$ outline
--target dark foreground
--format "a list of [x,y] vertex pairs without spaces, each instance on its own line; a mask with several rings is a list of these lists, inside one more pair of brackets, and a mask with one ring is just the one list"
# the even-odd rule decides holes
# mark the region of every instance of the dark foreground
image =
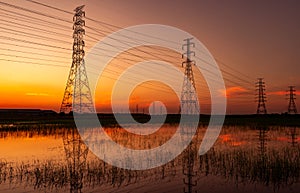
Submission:
[[[72,114],[59,114],[53,111],[45,110],[47,111],[39,110],[0,110],[0,128],[3,128],[16,126],[37,125],[41,124],[52,125],[66,127],[74,127],[75,125],[74,119]],[[293,126],[300,127],[300,115],[276,114],[270,114],[268,115],[226,115],[224,125],[231,126],[235,125],[242,126],[248,126],[252,127],[261,126]],[[97,114],[102,126],[117,126],[118,124],[113,114]],[[178,114],[167,114],[165,122],[167,124],[176,124],[180,122],[181,116]],[[133,118],[138,122],[143,123],[150,121],[151,116],[147,114],[132,114]],[[200,115],[200,119],[199,126],[208,124],[210,119],[210,115]],[[118,114],[124,117],[123,121],[126,123],[131,124],[132,122],[127,121],[125,117],[129,114]],[[152,115],[152,118],[159,120],[160,115]]]

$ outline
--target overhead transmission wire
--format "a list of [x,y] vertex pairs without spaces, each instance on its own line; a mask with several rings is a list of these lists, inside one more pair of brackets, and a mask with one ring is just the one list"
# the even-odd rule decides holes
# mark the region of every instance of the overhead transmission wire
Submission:
[[[30,19],[35,17],[27,18],[23,18],[26,17],[21,15],[24,15],[16,12],[13,13],[15,14],[10,14],[2,12],[2,10],[0,7],[0,14],[2,18],[7,18],[12,19],[16,21],[21,21],[24,25],[24,22],[29,22],[35,25],[43,26],[45,27],[49,27],[50,24],[52,29],[61,30],[70,29],[71,26],[63,25],[58,25],[54,22],[46,21],[42,19],[36,18],[34,19]],[[8,11],[10,10],[6,10],[4,11]]]
[[[159,57],[152,55],[154,54],[147,53],[148,55],[156,57],[162,60],[166,60],[163,58]],[[202,69],[203,69],[208,72],[212,74],[213,75],[214,75],[216,74],[207,69],[202,67]],[[134,55],[140,58],[142,58],[142,57],[138,55]],[[110,45],[112,46],[116,48],[116,46]],[[113,38],[111,38],[115,40],[117,39]],[[229,80],[227,80],[231,82],[233,81]],[[122,42],[125,44],[128,44],[126,43]],[[139,50],[141,49],[135,48]]]
[[[11,46],[23,48],[32,49],[41,51],[41,50],[49,52],[54,52],[60,54],[69,54],[69,52],[65,52],[61,51],[58,52],[57,50],[53,50],[44,48],[40,48],[39,46],[39,48],[30,46],[22,45],[11,43],[0,41],[0,44],[10,45]],[[54,56],[57,57],[57,55]],[[3,40],[5,40],[4,38]]]
[[[21,61],[12,60],[8,59],[0,59],[1,61],[5,61],[21,63],[35,64],[36,65],[45,66],[58,67],[69,68],[69,66],[61,65],[47,64],[35,62]],[[47,60],[34,58],[30,57],[26,57],[13,55],[8,55],[8,56],[14,57],[19,58],[26,58],[38,60],[49,61],[54,61],[52,60]],[[117,80],[117,78],[112,78],[111,76],[107,76],[103,75],[103,77],[108,78],[113,80]],[[133,84],[131,82],[125,81],[125,83]],[[143,87],[147,88],[151,88],[153,87],[149,87],[141,85]],[[165,91],[163,90],[162,90],[158,88],[159,89],[154,89],[160,91]],[[7,55],[7,54],[0,54],[0,55],[4,55],[7,56]],[[115,73],[114,71],[110,70],[108,71],[112,71],[110,72]],[[94,72],[88,71],[89,73],[93,73]],[[94,73],[94,74],[98,75],[95,73]],[[169,93],[171,92],[166,92]]]
[[39,58],[33,57],[21,56],[17,55],[7,54],[0,53],[0,56],[17,57],[16,58],[30,59],[33,60],[31,59],[45,61],[51,62],[62,63],[65,61],[52,60],[50,59]]
[[[25,26],[25,29],[24,26],[16,26],[17,23],[14,23],[15,25],[6,24],[6,25],[15,27],[28,30],[30,30],[26,28],[32,28],[28,26]],[[48,33],[55,34],[66,37],[70,37],[69,36],[61,33],[50,31],[46,31]],[[25,34],[29,34],[27,33],[22,31],[18,31],[11,29],[6,28],[7,29],[5,30],[9,30],[21,33],[21,32]],[[35,35],[38,36],[40,36],[42,38],[51,39],[53,40],[53,38],[49,37],[47,37],[43,36],[43,37],[39,35]],[[88,36],[86,37],[90,37],[88,38],[93,39],[92,42],[99,42],[94,40],[96,40],[96,39],[92,37]],[[45,32],[45,30],[40,28],[35,28],[37,27],[33,28],[41,31],[44,31]],[[14,18],[12,18],[16,20],[18,19]],[[8,21],[3,21],[6,22],[8,23]],[[46,26],[48,27],[49,27],[51,26]],[[2,28],[2,29],[6,29],[4,28]],[[56,40],[56,39],[54,40],[55,42]],[[68,42],[67,42],[68,44],[70,43]],[[38,24],[37,22],[36,24]],[[43,25],[45,26],[47,25]],[[103,50],[102,48],[101,50]]]
[[[47,54],[35,53],[37,52],[22,51],[13,49],[1,48],[0,46],[0,50],[12,52],[16,52],[26,54],[38,55],[40,56],[53,57],[53,55]],[[60,56],[54,56],[57,58],[67,59],[71,59],[72,58]]]
[[[16,22],[2,20],[1,19],[0,24],[7,26],[13,26],[20,25],[22,26],[18,28],[21,28],[29,30],[35,29],[34,30],[42,31],[43,33],[50,34],[61,35],[59,36],[67,37],[67,35],[52,31],[47,30],[40,28],[32,26],[26,25],[27,24],[22,24],[22,25]],[[7,23],[5,24],[1,23],[3,22]]]
[[[39,39],[52,42],[55,41],[61,43],[65,43],[70,44],[70,42],[65,41],[56,39],[54,38],[44,36],[35,34],[31,34],[29,33],[16,30],[6,28],[2,27],[4,28],[0,28],[0,33],[5,31],[3,31],[4,29],[7,33],[8,30],[10,34],[13,35],[22,35],[22,37],[27,37],[32,38]],[[0,24],[1,26],[1,21]],[[15,32],[17,33],[14,33]]]
[[[30,57],[29,59],[33,59],[42,60],[44,59]],[[63,61],[48,60],[45,60],[48,61],[61,62]],[[17,57],[21,57],[22,56],[15,56]],[[29,58],[27,57],[22,57],[24,58]],[[30,52],[33,54],[35,53]],[[11,56],[13,55],[8,55]],[[11,49],[10,51],[12,51]],[[28,53],[28,52],[27,51],[27,53]],[[6,54],[6,56],[7,56],[7,55]],[[48,56],[49,56],[49,55],[48,54]],[[104,56],[105,56],[105,55],[104,54]]]
[[[63,61],[52,60],[44,59],[33,57],[27,57],[15,55],[1,54],[0,55],[14,57],[28,59],[32,59],[39,60],[48,61],[60,63],[63,63]],[[36,54],[32,52],[31,52],[27,52],[25,53]],[[14,51],[10,49],[9,49],[9,51]],[[118,67],[121,67],[119,64]],[[93,68],[96,69],[97,71],[97,68]],[[51,55],[46,55],[49,56]],[[104,54],[103,56],[105,56]],[[107,70],[109,70],[108,68]],[[110,71],[112,71],[111,69]]]
[[[44,29],[36,28],[34,29],[45,31]],[[63,35],[65,36],[67,35],[61,34],[59,35]],[[31,26],[27,26],[25,27],[29,27]],[[89,37],[89,36],[88,35],[88,37]]]
[[[31,57],[27,57],[14,55],[0,54],[1,55],[13,57],[19,58],[32,59],[46,61],[57,62],[62,63],[62,61],[51,60],[38,58]],[[24,62],[27,63],[41,65],[45,65],[47,64],[43,64],[34,62]],[[69,66],[53,65],[49,65],[47,66],[63,67],[67,67]],[[24,61],[16,61],[10,60],[6,60],[4,61],[22,62]],[[27,52],[25,53],[30,53],[35,54],[32,52]],[[163,90],[160,89],[155,89],[161,91]],[[114,72],[116,71],[109,70],[109,71]],[[12,51],[11,49],[8,50]],[[145,87],[148,88],[150,87]],[[114,80],[116,80],[115,78]]]
[[[49,5],[32,0],[24,0],[26,1],[43,6],[49,8],[62,12],[73,15],[75,13],[65,10]],[[85,17],[86,19],[102,25],[105,25],[107,29],[112,29],[111,27],[115,28],[120,29],[121,27],[111,24],[101,21],[97,20],[87,17]],[[178,44],[180,43],[168,40],[154,36],[148,35],[150,34],[145,34],[138,32],[127,29],[124,30],[126,30],[136,34],[142,35],[144,36],[153,38],[163,40],[161,41],[166,41],[174,44]],[[108,26],[110,27],[107,27]]]
[[[249,83],[248,81],[246,81],[235,75],[234,75],[231,73],[230,74],[233,75],[234,77],[237,77],[239,80],[244,81]],[[236,84],[236,82],[229,79],[227,79],[225,78],[225,80],[227,80],[229,82]],[[204,61],[205,63],[209,63],[207,61],[205,61],[202,59],[201,60]],[[206,71],[209,71],[209,70],[205,69]],[[215,74],[210,71],[210,73]],[[227,73],[229,74],[228,72]],[[199,58],[200,59],[200,58]],[[203,68],[203,67],[202,67]]]
[[51,64],[47,64],[35,62],[23,61],[12,60],[8,59],[4,59],[0,58],[0,61],[5,61],[17,63],[24,63],[38,65],[43,66],[47,66],[58,67],[69,68],[69,66],[59,65]]
[[[38,4],[49,8],[64,12],[69,14],[73,14],[72,12],[68,11],[52,6],[42,3],[32,0],[25,0],[30,2],[33,3]],[[112,27],[120,29],[120,27],[115,25],[111,24],[96,20],[86,17],[86,19],[96,22],[96,23]],[[132,32],[147,36],[148,37],[152,37],[157,39],[158,37],[152,36],[147,34],[143,34],[138,32],[132,31]],[[159,38],[161,40],[170,42],[178,44],[178,42],[174,42],[166,40],[162,38]],[[58,18],[53,16],[50,18],[54,18],[56,19]],[[66,21],[68,20],[60,19],[62,21]],[[130,31],[129,29],[128,31]]]
[[[243,76],[248,78],[250,79],[247,80],[238,76],[223,69],[222,68],[222,72],[226,73],[232,76],[237,78],[242,81],[246,83],[250,83],[252,86],[252,82],[248,80],[252,80],[251,78],[249,78],[249,76],[246,75],[232,68],[230,68],[233,71],[235,71],[240,74],[243,75]],[[217,61],[223,65],[228,67],[229,69],[229,64],[228,66],[227,64],[223,62],[218,59],[216,59]],[[195,49],[198,50],[200,52],[205,54],[206,56],[207,54],[208,53],[204,52],[198,48]],[[200,58],[196,56],[194,57],[199,58],[197,59],[201,60],[206,63],[207,63],[207,62]]]
[[[35,59],[40,60],[40,58],[29,58],[31,59]],[[22,56],[17,56],[20,57]],[[26,58],[26,57],[25,56],[25,58]],[[52,61],[53,61],[53,60],[52,59]],[[56,62],[57,62],[57,61],[56,60]],[[95,69],[96,69],[96,68],[95,67]]]
[[[50,18],[54,18],[56,19],[58,18],[52,17]],[[68,21],[66,20],[61,20],[64,21]],[[25,10],[28,11],[28,9]],[[70,11],[69,13],[71,13]]]
[[67,41],[67,43],[68,43],[68,42]]
[[[225,79],[229,82],[235,83],[235,84],[237,83],[232,81],[232,80],[224,78]],[[210,71],[206,69],[204,69],[207,71]],[[204,61],[204,62],[208,63],[205,61]],[[241,78],[240,80],[242,80]]]
[[[22,19],[14,17],[13,15],[4,13],[5,16],[12,19],[19,21],[29,22],[28,21],[28,19]],[[55,27],[57,24],[53,22],[46,22],[52,24],[51,27],[52,28],[61,30],[61,28],[57,28]],[[44,24],[38,23],[35,21],[30,20],[32,23],[37,24],[43,26],[50,27]],[[110,33],[110,31],[100,30],[102,31],[104,36],[107,35],[104,33]],[[41,21],[44,21],[41,19],[37,19],[39,18],[30,17],[35,19]],[[69,30],[69,27],[68,26],[60,25],[65,28],[67,27]],[[59,35],[63,36],[67,36],[64,34],[59,34]],[[166,54],[165,54],[162,56],[171,56]],[[154,53],[159,55],[161,54],[162,55],[161,53]],[[12,13],[18,14],[20,13],[14,12]],[[90,33],[94,35],[96,34],[94,33]],[[160,50],[164,48],[158,48]],[[20,14],[23,16],[24,16],[24,14]],[[91,28],[89,29],[95,29],[93,28],[89,27]],[[85,37],[89,37],[88,35]],[[0,10],[2,10],[1,7]],[[87,28],[89,28],[88,25]],[[42,30],[44,29],[39,29]],[[97,41],[98,43],[98,38]],[[147,47],[146,44],[145,46]],[[5,11],[7,11],[6,9]],[[71,21],[70,23],[72,23]],[[124,37],[126,37],[125,35]]]
[[[9,61],[11,61],[10,59]],[[32,63],[31,61],[30,63]],[[7,59],[7,61],[8,61],[8,60]],[[35,64],[36,64],[36,63],[35,62]]]
[[[73,13],[69,11],[65,10],[49,5],[32,0],[25,0],[32,3],[33,3],[49,8],[59,11],[69,14],[73,15]],[[103,26],[103,25],[108,26],[109,29],[113,30],[113,28],[120,29],[121,27],[111,24],[101,21],[99,21],[94,19],[88,18],[90,17],[84,17],[87,19],[94,22],[99,24]],[[172,41],[157,37],[149,35],[150,34],[145,34],[138,32],[127,29],[124,30],[128,31],[145,36],[153,38],[162,40],[163,41],[167,41],[175,44],[182,45],[177,42]],[[224,62],[223,64],[225,64]]]
[[[0,58],[0,61],[5,61],[19,63],[24,63],[37,65],[42,66],[59,67],[65,68],[69,68],[69,66],[59,65],[49,64],[45,64],[36,62],[20,61],[5,59]],[[156,90],[161,92],[172,93],[170,92],[156,88],[145,86],[147,85],[140,85],[140,87],[148,88],[149,89]],[[118,79],[112,78],[113,77],[103,75],[103,77],[114,80],[116,80]],[[130,82],[125,80],[125,81],[122,82],[129,84],[133,84]],[[90,73],[94,73],[89,71],[88,71]]]
[[[63,19],[58,19],[65,22],[69,22],[67,20]],[[56,19],[58,18],[54,16],[50,16],[50,18]],[[34,11],[33,13],[37,14],[41,14],[42,13]],[[30,11],[29,9],[23,9],[25,8],[22,9],[21,7],[21,10]],[[12,5],[11,4],[12,7],[17,8],[19,7]],[[42,14],[43,16],[48,16],[46,14]],[[67,12],[69,11],[66,12],[71,14],[71,12]]]
[[[64,12],[70,14],[74,14],[71,12],[67,11],[57,8],[56,8],[52,6],[47,5],[42,3],[40,3],[36,1],[30,0],[25,0],[27,1],[38,4],[44,6],[45,6],[49,8]],[[88,18],[90,20],[103,25],[107,25],[111,27],[119,28],[121,27],[117,26],[103,22]],[[225,64],[225,63],[219,60],[217,61],[220,63],[221,63],[229,68],[230,68],[230,66]],[[241,73],[235,69],[231,69],[234,71],[238,73],[243,74]],[[245,76],[243,77],[248,77],[249,79],[249,76]],[[222,68],[223,72],[225,71]],[[244,81],[247,82],[249,83],[249,81]],[[175,43],[177,42],[172,42]],[[164,40],[163,38],[162,40]],[[239,77],[238,79],[240,79]]]

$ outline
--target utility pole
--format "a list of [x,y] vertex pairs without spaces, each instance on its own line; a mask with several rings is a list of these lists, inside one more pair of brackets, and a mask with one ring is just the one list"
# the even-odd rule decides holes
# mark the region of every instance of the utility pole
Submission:
[[256,83],[256,87],[258,92],[257,97],[257,101],[255,102],[258,102],[257,110],[257,114],[267,114],[267,111],[265,103],[266,102],[265,85],[265,81],[264,83],[263,78],[258,78],[258,81]]
[[193,72],[192,65],[195,65],[195,62],[191,60],[191,55],[195,55],[195,52],[191,51],[191,46],[195,47],[195,44],[191,42],[192,38],[190,38],[183,40],[186,42],[182,47],[183,51],[186,47],[186,52],[182,54],[182,58],[186,57],[186,61],[182,62],[182,67],[186,68],[185,69],[184,76],[184,80],[181,95],[181,114],[197,114],[199,113],[199,109],[198,98],[196,92],[195,82]]
[[289,90],[287,92],[289,93],[287,94],[289,97],[288,113],[289,114],[297,114],[297,110],[295,101],[296,97],[295,91],[296,93],[295,86],[289,86]]

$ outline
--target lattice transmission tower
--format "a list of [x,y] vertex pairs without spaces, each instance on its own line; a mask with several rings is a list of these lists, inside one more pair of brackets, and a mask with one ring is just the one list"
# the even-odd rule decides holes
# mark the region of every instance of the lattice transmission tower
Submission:
[[73,45],[72,63],[64,94],[60,110],[60,112],[67,113],[72,111],[78,113],[89,113],[94,112],[94,108],[91,94],[87,75],[86,71],[84,58],[85,54],[84,50],[85,44],[84,40],[85,30],[84,28],[85,24],[84,18],[85,12],[83,11],[84,5],[78,7],[74,10],[75,12],[73,19],[74,24],[73,25],[73,40],[74,38]]
[[295,101],[296,97],[295,91],[296,93],[295,86],[289,86],[289,90],[287,92],[289,93],[287,94],[289,97],[288,113],[289,114],[297,114],[297,110]]
[[191,60],[191,55],[195,56],[195,52],[191,50],[191,46],[195,47],[195,44],[190,41],[194,38],[190,38],[183,40],[186,42],[182,47],[183,51],[186,46],[186,51],[182,56],[182,58],[186,57],[186,61],[182,62],[182,67],[185,66],[184,79],[181,95],[181,106],[180,110],[182,114],[199,114],[200,110],[199,108],[198,97],[196,91],[195,82],[193,72],[192,65],[195,65],[195,61]]
[[265,86],[265,81],[264,83],[263,78],[258,78],[258,81],[256,83],[256,87],[258,92],[257,97],[257,101],[255,102],[258,102],[257,110],[257,114],[267,114],[266,103],[265,105],[266,101]]

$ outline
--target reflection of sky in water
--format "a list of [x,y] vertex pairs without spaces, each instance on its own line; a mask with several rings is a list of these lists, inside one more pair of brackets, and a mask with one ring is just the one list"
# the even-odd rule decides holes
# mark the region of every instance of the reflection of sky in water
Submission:
[[48,160],[52,160],[63,159],[65,154],[64,155],[64,150],[62,145],[62,138],[51,136],[37,136],[39,135],[33,136],[24,135],[14,136],[13,135],[0,139],[0,158],[10,162],[18,162],[36,160],[41,160],[45,161]]
[[[55,160],[59,161],[64,160],[64,156],[65,156],[61,132],[49,135],[43,135],[36,132],[1,132],[0,145],[0,158],[10,162],[17,162],[35,160]],[[156,147],[168,140],[175,132],[176,126],[165,126],[157,132],[151,135],[144,136],[128,135],[125,130],[113,129],[109,128],[105,129],[107,133],[113,140],[126,147],[137,149],[147,149]],[[215,148],[226,149],[230,150],[233,148],[242,148],[247,149],[256,148],[258,140],[257,131],[244,127],[240,128],[236,127],[233,128],[229,127],[224,127],[214,147]],[[268,148],[272,148],[285,147],[290,145],[292,141],[291,132],[292,128],[277,128],[274,130],[267,130],[267,142]],[[205,131],[205,128],[200,129],[199,139],[201,139]],[[294,140],[299,143],[300,139],[296,137]],[[299,131],[298,127],[295,131]]]
[[[202,191],[217,192],[222,192],[225,186],[231,192],[273,192],[275,187],[280,186],[278,192],[289,193],[296,192],[299,188],[299,178],[293,174],[299,174],[299,157],[300,153],[299,140],[299,128],[273,128],[267,131],[265,139],[266,148],[266,152],[260,152],[259,130],[252,130],[247,127],[232,127],[224,126],[222,132],[212,150],[200,158],[196,158],[195,167],[198,173],[194,178],[198,183],[197,188]],[[36,178],[35,172],[38,167],[42,172],[44,167],[48,167],[55,172],[66,174],[66,160],[63,142],[62,129],[56,129],[58,130],[50,134],[44,134],[36,132],[0,132],[0,174],[0,192],[8,192],[19,193],[24,192],[23,186],[28,183],[26,191],[31,192],[39,192],[44,191],[43,188],[34,186]],[[161,167],[145,171],[130,172],[122,169],[117,169],[105,164],[89,152],[87,162],[90,169],[84,173],[84,185],[83,192],[163,192],[182,192],[183,185],[182,180],[184,176],[182,173],[182,159],[184,159],[184,153],[173,161]],[[107,128],[106,130],[109,136],[117,142],[125,146],[139,149],[152,148],[168,140],[174,133],[176,126],[167,125],[152,135],[136,137],[136,135],[128,135],[125,130]],[[13,166],[16,173],[20,172],[20,168],[24,167],[29,162],[28,170],[32,172],[29,178],[31,182],[21,181],[17,174],[11,185],[7,177],[6,182],[1,181],[1,177],[5,171],[9,174],[9,167]],[[54,189],[55,184],[45,186],[49,189],[45,192],[67,192],[69,186],[68,182],[64,182],[62,188]],[[200,142],[205,132],[205,128],[200,128],[198,137]],[[53,172],[48,175],[40,181],[43,186],[43,179],[47,184]],[[1,164],[4,160],[11,164],[5,169],[5,165]],[[261,153],[265,153],[266,157],[266,162],[260,157]],[[101,184],[96,180],[101,175]],[[235,175],[239,176],[238,182],[235,181]],[[296,143],[292,146],[292,137]],[[236,183],[241,184],[237,189]],[[273,177],[266,177],[270,174]],[[52,164],[47,166],[47,162]],[[265,182],[269,182],[267,187]]]

